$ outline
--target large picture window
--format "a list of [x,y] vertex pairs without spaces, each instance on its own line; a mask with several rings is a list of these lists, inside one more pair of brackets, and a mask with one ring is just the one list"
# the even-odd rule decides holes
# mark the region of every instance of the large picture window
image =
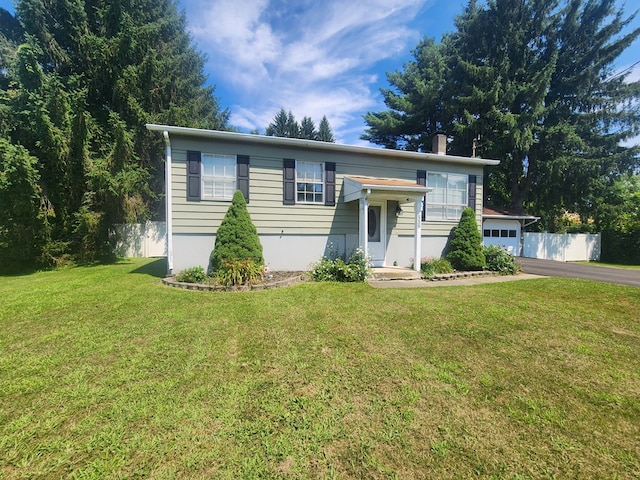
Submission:
[[202,199],[228,200],[232,200],[234,194],[236,189],[236,155],[225,155],[202,153],[201,163],[202,171]]
[[427,172],[427,186],[433,189],[426,196],[426,218],[434,220],[459,220],[463,210],[468,204],[468,175],[459,174]]
[[296,203],[324,203],[324,167],[322,163],[302,162],[297,162],[296,169]]

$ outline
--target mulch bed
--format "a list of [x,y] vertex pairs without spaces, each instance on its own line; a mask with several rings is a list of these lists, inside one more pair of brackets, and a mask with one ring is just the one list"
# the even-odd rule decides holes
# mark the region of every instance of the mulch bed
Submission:
[[307,272],[297,271],[274,271],[265,276],[261,282],[250,285],[246,285],[233,287],[228,287],[216,284],[206,284],[177,282],[174,277],[167,277],[162,280],[163,284],[173,287],[190,290],[207,291],[238,291],[261,290],[291,286],[308,280]]

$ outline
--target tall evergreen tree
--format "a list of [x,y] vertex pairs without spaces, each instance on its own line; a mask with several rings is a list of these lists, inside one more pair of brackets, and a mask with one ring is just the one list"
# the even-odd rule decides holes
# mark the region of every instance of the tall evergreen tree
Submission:
[[268,136],[274,136],[292,138],[299,138],[329,142],[335,142],[332,131],[326,116],[323,116],[317,131],[313,120],[309,117],[305,116],[299,125],[291,111],[287,112],[282,107],[275,116],[273,120],[267,127],[264,133]]
[[364,117],[369,127],[362,137],[389,148],[428,150],[434,130],[441,130],[453,138],[450,147],[452,153],[470,155],[474,140],[480,136],[478,154],[502,160],[501,164],[489,170],[484,182],[490,203],[520,211],[527,206],[543,216],[543,225],[549,226],[560,209],[567,208],[587,216],[592,214],[605,189],[615,178],[639,165],[639,149],[620,147],[621,142],[640,132],[640,82],[626,82],[625,75],[611,76],[618,56],[640,35],[640,29],[627,30],[635,15],[625,17],[612,0],[490,0],[482,7],[472,0],[456,22],[456,31],[444,37],[440,45],[426,39],[421,42],[403,71],[387,75],[393,89],[382,90],[388,110],[369,113]]
[[266,127],[265,133],[267,136],[271,136],[293,138],[299,138],[300,132],[300,128],[291,111],[287,113],[282,107],[275,116],[273,121]]
[[319,125],[317,140],[325,142],[335,142],[332,130],[326,116],[323,117]]
[[[178,12],[175,0],[122,0],[115,2],[100,0],[19,0],[16,4],[16,16],[9,27],[3,22],[0,32],[0,58],[6,80],[0,79],[0,134],[25,146],[36,159],[42,191],[55,213],[52,237],[67,241],[79,235],[87,239],[98,232],[105,237],[113,222],[136,221],[160,213],[163,182],[162,142],[145,129],[145,123],[164,123],[215,129],[225,129],[229,113],[221,110],[203,73],[204,59],[192,46],[184,15]],[[25,43],[11,56],[10,43]],[[104,237],[94,244],[108,246]],[[18,20],[22,30],[14,28]]]
[[363,118],[369,127],[360,138],[392,149],[418,151],[430,151],[432,136],[441,131],[445,131],[451,122],[447,114],[447,104],[444,100],[445,73],[447,69],[443,44],[436,44],[432,38],[424,38],[412,52],[415,60],[404,64],[404,70],[387,73],[387,80],[394,88],[380,88],[384,101],[389,109],[381,112],[367,112]]
[[0,138],[0,206],[0,268],[4,271],[18,269],[27,265],[34,265],[43,253],[44,247],[48,240],[48,231],[47,227],[48,213],[39,184],[39,174],[36,168],[37,161],[35,157],[30,156],[24,147],[11,145],[6,139]]
[[300,125],[301,138],[312,140],[318,140],[318,133],[316,129],[315,123],[313,121],[310,117],[305,116],[302,121]]

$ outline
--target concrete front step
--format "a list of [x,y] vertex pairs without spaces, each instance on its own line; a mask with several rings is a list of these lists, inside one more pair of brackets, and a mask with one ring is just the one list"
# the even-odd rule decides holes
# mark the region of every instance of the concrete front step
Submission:
[[371,269],[373,280],[419,280],[422,278],[421,273],[411,269],[399,267],[379,267]]

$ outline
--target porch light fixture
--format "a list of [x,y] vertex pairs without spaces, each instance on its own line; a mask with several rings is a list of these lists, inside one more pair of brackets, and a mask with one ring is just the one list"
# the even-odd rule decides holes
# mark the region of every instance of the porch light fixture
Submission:
[[399,203],[398,202],[396,206],[395,213],[396,217],[398,217],[402,215],[403,213],[403,211]]

